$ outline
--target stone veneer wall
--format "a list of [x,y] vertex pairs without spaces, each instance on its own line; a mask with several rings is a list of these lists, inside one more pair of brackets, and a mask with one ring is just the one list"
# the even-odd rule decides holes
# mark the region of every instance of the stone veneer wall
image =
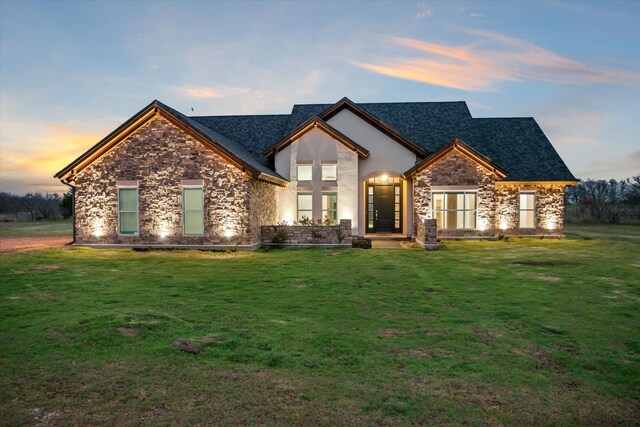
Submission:
[[477,220],[478,230],[438,230],[438,235],[444,237],[485,236],[495,236],[495,216],[496,196],[495,179],[494,175],[464,155],[454,150],[432,165],[414,175],[413,188],[414,205],[413,214],[413,220],[414,230],[417,230],[418,224],[426,218],[431,218],[431,192],[433,186],[478,186],[478,216]]
[[[563,235],[564,210],[564,185],[533,184],[529,185],[503,185],[497,187],[497,225],[499,234],[510,235]],[[519,229],[519,191],[536,192],[535,229]]]
[[[352,242],[352,237],[351,220],[347,219],[341,219],[338,225],[272,225],[262,226],[262,243],[266,246],[303,246],[307,247],[312,246],[351,246]],[[286,232],[287,240],[282,244],[274,244],[272,241],[276,234],[282,231]]]
[[437,246],[437,221],[434,219],[426,219],[417,223],[416,235],[415,238],[417,243],[428,249],[435,249]]
[[[80,244],[150,244],[173,245],[219,245],[252,244],[260,242],[260,225],[274,221],[276,213],[275,188],[255,180],[162,117],[156,116],[115,148],[78,174],[74,183],[76,187],[76,242]],[[182,236],[182,180],[203,180],[205,226],[203,236]],[[139,201],[139,236],[120,236],[117,230],[117,180],[138,181]]]

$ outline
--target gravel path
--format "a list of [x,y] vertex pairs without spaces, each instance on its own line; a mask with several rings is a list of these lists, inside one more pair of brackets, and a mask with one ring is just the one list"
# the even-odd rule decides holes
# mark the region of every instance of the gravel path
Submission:
[[71,237],[0,237],[0,253],[5,253],[26,251],[49,248],[62,247],[66,244],[71,242]]

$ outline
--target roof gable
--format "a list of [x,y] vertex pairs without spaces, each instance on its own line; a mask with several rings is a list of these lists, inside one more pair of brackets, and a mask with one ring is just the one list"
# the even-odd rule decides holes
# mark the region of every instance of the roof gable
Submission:
[[320,118],[316,116],[314,116],[296,128],[278,142],[263,153],[266,156],[272,156],[311,130],[317,128],[326,133],[333,138],[358,154],[358,157],[365,158],[369,155],[369,151],[348,137],[337,130]]
[[458,152],[495,175],[499,179],[503,179],[508,175],[508,171],[507,171],[491,161],[491,160],[475,150],[460,140],[456,138],[436,152],[430,155],[407,171],[403,175],[403,177],[409,177],[419,172],[432,165],[453,151]]
[[64,168],[53,176],[64,181],[69,181],[79,172],[115,147],[145,124],[158,115],[163,117],[189,134],[239,168],[250,173],[254,178],[282,186],[286,185],[287,181],[255,159],[250,153],[237,143],[207,127],[189,118],[156,100],[148,105]]

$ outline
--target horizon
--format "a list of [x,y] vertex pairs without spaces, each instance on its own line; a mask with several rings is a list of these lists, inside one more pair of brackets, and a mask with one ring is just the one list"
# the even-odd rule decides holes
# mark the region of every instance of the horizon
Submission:
[[294,104],[334,103],[345,96],[357,103],[465,101],[474,117],[534,117],[573,174],[580,179],[625,179],[640,174],[640,33],[637,29],[640,3],[620,1],[601,3],[563,2],[378,2],[372,3],[350,2],[98,2],[28,2],[0,1],[0,191],[13,193],[50,192],[64,193],[68,189],[52,176],[156,98],[189,116],[214,115],[289,114]]

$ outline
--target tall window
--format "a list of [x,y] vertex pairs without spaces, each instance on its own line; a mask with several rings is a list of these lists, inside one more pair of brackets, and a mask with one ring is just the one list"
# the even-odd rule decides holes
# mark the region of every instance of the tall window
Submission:
[[337,193],[322,193],[322,222],[328,222],[331,224],[337,224]]
[[124,235],[138,235],[138,188],[118,188],[118,224],[119,234]]
[[202,187],[183,187],[183,235],[204,235],[203,191]]
[[322,180],[325,181],[337,181],[337,164],[323,164],[322,167]]
[[519,198],[519,228],[535,228],[535,193],[530,192],[528,193],[520,193]]
[[438,227],[444,229],[476,229],[477,195],[475,192],[433,192],[433,216],[437,221]]
[[313,219],[313,193],[298,193],[297,198],[297,204],[298,208],[297,213],[297,218],[299,222],[304,218]]
[[300,181],[311,181],[313,177],[313,165],[309,164],[301,164],[297,165],[297,180]]

